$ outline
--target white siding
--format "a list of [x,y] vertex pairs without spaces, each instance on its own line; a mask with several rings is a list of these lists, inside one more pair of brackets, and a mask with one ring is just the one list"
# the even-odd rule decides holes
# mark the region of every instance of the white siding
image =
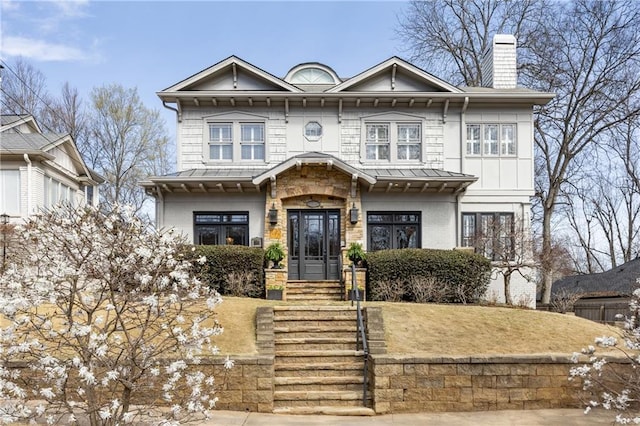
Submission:
[[197,211],[249,211],[249,239],[263,236],[265,220],[265,209],[266,195],[261,193],[251,194],[170,194],[164,196],[164,209],[163,213],[164,223],[158,223],[159,227],[169,227],[182,234],[187,238],[189,242],[193,242],[193,213]]

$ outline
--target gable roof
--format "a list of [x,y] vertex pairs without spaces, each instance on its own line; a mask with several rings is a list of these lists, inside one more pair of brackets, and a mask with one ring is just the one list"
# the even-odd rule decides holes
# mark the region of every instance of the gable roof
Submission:
[[395,90],[395,80],[399,73],[433,88],[433,91],[456,93],[463,93],[460,89],[436,77],[398,57],[394,56],[374,66],[355,76],[332,88],[326,91],[331,93],[338,92],[342,92],[356,87],[381,75],[389,74],[390,78],[390,91]]
[[619,296],[624,295],[630,295],[634,289],[639,286],[636,281],[640,275],[640,258],[625,263],[617,267],[601,273],[569,276],[561,279],[555,282],[552,287],[552,294],[557,294],[563,291],[579,294],[585,297]]
[[42,133],[38,125],[32,115],[26,114],[2,114],[0,117],[0,132],[6,132],[9,130],[19,126],[23,124],[27,124],[35,133]]
[[198,90],[197,87],[205,82],[225,73],[231,72],[234,85],[234,89],[238,89],[238,71],[241,70],[247,73],[249,77],[265,83],[274,91],[297,92],[301,92],[298,88],[236,56],[233,55],[183,80],[165,89],[158,93]]

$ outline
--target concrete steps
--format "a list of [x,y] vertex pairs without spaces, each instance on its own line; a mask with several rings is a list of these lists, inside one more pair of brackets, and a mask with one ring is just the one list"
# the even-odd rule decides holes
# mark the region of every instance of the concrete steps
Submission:
[[274,413],[303,414],[372,415],[373,411],[363,405],[363,380],[364,352],[356,349],[357,314],[354,307],[321,305],[299,306],[274,306],[274,346],[275,350]]

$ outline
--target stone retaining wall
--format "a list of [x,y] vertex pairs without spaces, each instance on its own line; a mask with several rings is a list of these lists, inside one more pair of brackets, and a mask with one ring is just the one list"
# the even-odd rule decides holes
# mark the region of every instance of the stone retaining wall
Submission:
[[538,357],[534,356],[500,357],[421,358],[409,356],[373,355],[369,370],[374,409],[378,414],[389,413],[447,411],[477,411],[508,409],[532,409],[581,407],[582,386],[580,380],[568,381],[569,371],[573,364],[568,357]]

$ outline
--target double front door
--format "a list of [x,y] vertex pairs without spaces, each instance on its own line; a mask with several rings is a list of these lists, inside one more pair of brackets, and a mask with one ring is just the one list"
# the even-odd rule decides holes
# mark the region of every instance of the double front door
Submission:
[[335,280],[339,278],[340,245],[340,212],[336,210],[288,210],[288,245],[289,249],[288,270],[289,279],[298,280]]

